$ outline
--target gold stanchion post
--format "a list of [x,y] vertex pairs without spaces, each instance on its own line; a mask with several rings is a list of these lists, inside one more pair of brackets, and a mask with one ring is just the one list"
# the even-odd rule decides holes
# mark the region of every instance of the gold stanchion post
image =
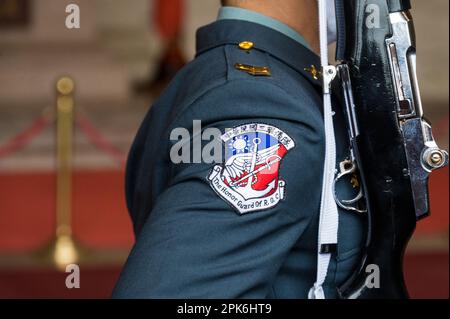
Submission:
[[36,256],[40,263],[54,265],[58,269],[64,271],[67,265],[79,263],[82,249],[75,241],[72,236],[72,169],[75,103],[74,99],[75,83],[70,77],[61,77],[56,84],[57,99],[56,100],[56,207],[56,224],[54,238],[50,244],[42,250],[38,251]]
[[56,100],[56,207],[56,224],[54,238],[50,244],[42,250],[38,251],[36,255],[41,264],[49,264],[54,266],[58,269],[64,271],[67,265],[79,263],[82,256],[85,257],[86,251],[76,242],[72,236],[72,170],[75,105],[74,97],[75,83],[71,78],[66,76],[59,79],[56,84],[57,99]]
[[128,254],[128,250],[118,249],[109,249],[93,250],[79,244],[72,236],[72,169],[75,111],[75,102],[74,98],[75,82],[69,77],[60,77],[56,84],[57,99],[56,104],[56,218],[56,225],[54,237],[49,245],[30,254],[16,254],[0,255],[0,268],[19,267],[27,267],[56,266],[57,270],[65,271],[67,265],[80,263],[84,265],[99,265],[122,264]]
[[68,77],[64,77],[58,80],[56,87],[58,95],[56,109],[56,158],[57,162],[56,201],[56,240],[54,254],[54,263],[59,268],[64,268],[66,265],[76,263],[79,258],[79,254],[72,236],[72,229],[71,225],[72,217],[72,168],[74,117],[74,109],[75,105],[73,95],[75,87],[74,81]]
[[56,109],[56,163],[57,167],[56,188],[56,224],[55,237],[51,244],[37,254],[38,257],[44,265],[50,263],[60,270],[65,270],[66,266],[71,264],[96,265],[114,264],[122,262],[126,257],[126,251],[110,250],[93,250],[79,244],[74,238],[72,232],[72,172],[74,129],[75,115],[75,103],[74,99],[75,83],[71,78],[66,76],[59,79],[56,85],[57,96]]

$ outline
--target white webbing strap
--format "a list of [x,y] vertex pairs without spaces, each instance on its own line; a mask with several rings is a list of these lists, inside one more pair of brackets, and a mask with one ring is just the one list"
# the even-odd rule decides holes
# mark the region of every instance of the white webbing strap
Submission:
[[337,245],[338,238],[338,229],[339,219],[337,205],[334,199],[333,190],[333,184],[335,176],[336,164],[336,144],[334,131],[333,116],[330,89],[330,82],[336,73],[336,69],[329,66],[328,57],[327,15],[327,0],[319,0],[320,42],[320,51],[323,77],[324,81],[324,123],[325,129],[326,147],[320,213],[318,244],[318,256],[317,260],[318,264],[316,282],[309,292],[309,299],[326,299],[323,286],[327,275],[332,254],[330,251],[324,252],[322,250],[323,245]]

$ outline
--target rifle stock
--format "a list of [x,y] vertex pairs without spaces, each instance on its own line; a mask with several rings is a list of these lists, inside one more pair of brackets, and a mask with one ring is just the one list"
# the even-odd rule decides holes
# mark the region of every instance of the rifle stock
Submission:
[[[354,116],[357,120],[359,134],[352,142],[363,185],[368,215],[368,227],[367,240],[363,258],[356,272],[340,289],[341,298],[351,299],[360,298],[404,299],[409,297],[405,283],[403,272],[403,262],[404,254],[418,220],[429,215],[428,192],[428,179],[430,172],[448,164],[448,154],[438,148],[431,134],[431,126],[424,121],[419,89],[415,72],[415,47],[414,28],[409,12],[410,4],[408,0],[336,0],[339,36],[338,41],[337,59],[345,63],[339,67],[342,80],[348,72],[354,103]],[[380,286],[372,289],[366,284],[370,274],[366,270],[374,264],[380,271]]]

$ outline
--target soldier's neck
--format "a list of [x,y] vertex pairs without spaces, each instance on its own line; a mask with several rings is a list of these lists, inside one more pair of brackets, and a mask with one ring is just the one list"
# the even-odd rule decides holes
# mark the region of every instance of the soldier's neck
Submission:
[[299,33],[309,44],[312,50],[318,54],[320,46],[319,37],[319,30],[318,13],[317,0],[282,0],[267,0],[263,1],[259,0],[233,0],[235,1],[230,1],[232,6],[238,7],[253,11],[267,16],[284,23]]

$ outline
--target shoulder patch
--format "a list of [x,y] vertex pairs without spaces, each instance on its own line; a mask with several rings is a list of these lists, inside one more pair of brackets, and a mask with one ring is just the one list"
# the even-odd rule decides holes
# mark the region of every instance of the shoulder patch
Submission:
[[242,215],[252,212],[260,211],[275,207],[280,201],[284,199],[286,184],[279,176],[279,170],[282,160],[289,151],[295,147],[295,143],[291,137],[276,127],[264,124],[258,124],[254,123],[240,126],[226,132],[222,137],[226,150],[225,164],[214,167],[208,178],[213,189],[221,198],[230,204]]

